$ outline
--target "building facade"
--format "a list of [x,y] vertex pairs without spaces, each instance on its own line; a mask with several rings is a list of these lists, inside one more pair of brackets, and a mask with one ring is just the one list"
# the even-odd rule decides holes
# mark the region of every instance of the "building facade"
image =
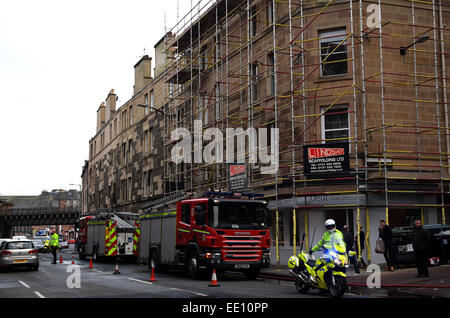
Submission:
[[[360,226],[367,234],[364,258],[376,263],[384,262],[382,255],[373,253],[380,220],[385,219],[392,227],[410,225],[418,217],[428,224],[449,222],[450,143],[447,86],[450,43],[450,5],[441,1],[420,2],[401,0],[332,0],[304,2],[261,0],[211,0],[197,2],[189,13],[155,45],[155,66],[152,70],[152,58],[143,56],[135,66],[134,95],[116,110],[116,96],[113,89],[97,110],[97,132],[89,142],[90,156],[83,170],[83,188],[87,213],[102,208],[138,213],[142,209],[170,209],[174,203],[167,198],[198,195],[209,189],[228,189],[228,163],[174,162],[174,146],[180,141],[171,134],[177,129],[184,128],[193,134],[197,124],[203,133],[214,127],[225,133],[227,128],[248,130],[254,128],[278,129],[279,166],[270,173],[264,172],[265,162],[248,163],[252,152],[246,138],[247,190],[265,194],[276,217],[272,230],[273,246],[272,263],[286,263],[288,257],[298,250],[302,233],[306,233],[306,249],[317,242],[326,218],[334,218],[340,228],[347,223],[355,236]],[[202,136],[201,152],[210,151],[208,137]],[[268,153],[273,150],[273,144],[265,143]],[[199,154],[192,146],[191,159]],[[316,238],[311,236],[316,227]],[[338,153],[338,162],[332,163]]]

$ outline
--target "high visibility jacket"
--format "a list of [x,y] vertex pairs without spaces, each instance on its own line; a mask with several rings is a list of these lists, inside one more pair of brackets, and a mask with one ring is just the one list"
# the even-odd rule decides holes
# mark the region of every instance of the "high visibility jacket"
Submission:
[[58,233],[57,235],[56,233],[51,236],[50,246],[55,247],[59,247],[59,238]]
[[314,252],[318,250],[325,245],[325,248],[333,247],[335,245],[339,245],[343,247],[345,250],[345,245],[344,238],[342,232],[336,229],[335,231],[331,233],[327,231],[324,234],[322,238],[312,249],[313,253]]

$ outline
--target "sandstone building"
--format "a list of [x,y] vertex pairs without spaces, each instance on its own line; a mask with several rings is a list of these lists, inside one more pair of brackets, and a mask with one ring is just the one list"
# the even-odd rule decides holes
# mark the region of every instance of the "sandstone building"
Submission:
[[[202,128],[275,128],[279,128],[279,168],[271,175],[261,173],[264,164],[247,164],[247,190],[265,194],[277,217],[272,232],[274,245],[273,262],[285,262],[299,244],[301,233],[308,232],[306,245],[312,245],[310,232],[315,225],[321,233],[325,218],[334,218],[340,227],[347,223],[355,234],[359,224],[368,235],[368,247],[373,246],[378,236],[378,221],[385,218],[393,226],[408,226],[417,217],[428,223],[448,223],[450,166],[449,95],[447,87],[450,59],[450,5],[445,1],[369,0],[276,1],[268,0],[212,0],[197,2],[189,13],[155,45],[155,62],[147,55],[135,64],[134,94],[129,100],[118,108],[115,91],[111,90],[97,110],[97,130],[89,142],[90,156],[83,169],[83,203],[88,213],[103,207],[138,213],[142,209],[171,209],[177,197],[197,195],[208,189],[228,189],[228,164],[189,163],[175,164],[171,159],[172,148],[176,142],[170,138],[173,130],[181,127],[193,132],[195,120],[202,120]],[[345,150],[346,169],[332,173],[320,173],[309,166],[306,155],[309,148],[317,149],[324,145]],[[364,256],[375,262],[382,262],[382,256],[375,254],[368,248]]]

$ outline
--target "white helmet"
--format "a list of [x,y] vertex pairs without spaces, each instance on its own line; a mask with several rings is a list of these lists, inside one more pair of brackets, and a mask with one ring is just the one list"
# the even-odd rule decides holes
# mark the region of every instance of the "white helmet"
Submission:
[[325,226],[328,231],[329,232],[331,233],[335,231],[336,227],[336,224],[334,220],[332,219],[327,219],[325,222]]

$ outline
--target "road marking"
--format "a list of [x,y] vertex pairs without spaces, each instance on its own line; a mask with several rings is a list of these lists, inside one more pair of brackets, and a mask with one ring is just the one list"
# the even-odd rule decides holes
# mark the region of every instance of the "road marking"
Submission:
[[24,286],[24,287],[29,288],[31,287],[24,282],[19,280],[18,282]]
[[40,293],[38,291],[34,291],[35,294],[40,298],[45,298],[45,296],[44,296]]
[[92,269],[92,271],[100,273],[104,273],[104,272],[96,269]]
[[133,278],[127,278],[130,280],[143,283],[147,284],[152,285],[153,283],[137,279]]
[[185,292],[191,293],[196,295],[201,296],[207,297],[209,295],[207,295],[200,293],[195,292],[187,290],[185,290],[177,288],[172,288],[170,289],[175,290]]

